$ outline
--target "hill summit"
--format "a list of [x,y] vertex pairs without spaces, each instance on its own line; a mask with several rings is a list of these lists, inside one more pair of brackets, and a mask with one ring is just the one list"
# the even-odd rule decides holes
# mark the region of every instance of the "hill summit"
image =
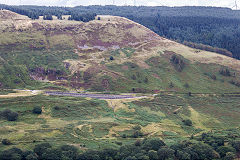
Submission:
[[[82,22],[67,20],[69,16],[64,16],[62,21],[55,18],[51,21],[39,19],[40,20],[31,20],[28,18],[6,10],[0,10],[0,17],[1,21],[0,28],[1,37],[0,42],[1,56],[0,54],[1,70],[0,83],[2,88],[10,88],[32,86],[36,87],[46,83],[54,85],[79,89],[87,89],[97,91],[145,92],[152,92],[165,90],[214,92],[225,91],[239,91],[239,75],[240,61],[235,59],[214,53],[191,48],[165,38],[161,37],[149,29],[126,18],[114,16],[98,15],[95,20],[86,23]],[[230,74],[226,76],[223,72],[227,70]]]

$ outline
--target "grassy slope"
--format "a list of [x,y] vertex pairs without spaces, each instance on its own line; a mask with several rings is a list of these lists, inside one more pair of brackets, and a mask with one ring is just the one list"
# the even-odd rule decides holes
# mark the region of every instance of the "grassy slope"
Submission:
[[[151,92],[153,90],[169,90],[199,92],[231,92],[240,91],[239,87],[227,83],[233,79],[239,82],[239,61],[218,54],[203,51],[196,53],[196,50],[162,38],[146,28],[138,24],[123,18],[108,16],[102,16],[101,21],[97,20],[86,23],[72,21],[62,20],[45,21],[41,20],[31,21],[12,12],[11,17],[17,17],[21,20],[16,20],[4,19],[0,27],[1,31],[0,46],[0,71],[1,73],[0,80],[2,87],[9,88],[40,88],[42,85],[30,79],[29,74],[29,70],[41,67],[48,69],[56,69],[63,72],[71,78],[76,72],[81,77],[86,72],[90,73],[91,77],[87,81],[81,78],[77,81],[72,82],[58,81],[66,86],[72,86],[79,88],[75,83],[81,83],[85,89],[102,91],[109,90],[125,92],[131,92],[133,88],[143,91]],[[171,53],[182,55],[186,63],[184,70],[181,72],[176,71],[170,61],[169,51]],[[222,77],[218,72],[222,65],[233,70],[232,72],[236,73],[236,77]],[[64,66],[64,62],[68,62],[70,66],[68,71]],[[218,80],[212,80],[209,75],[215,74]],[[102,85],[104,80],[108,82],[107,87]],[[169,88],[171,81],[175,87]],[[110,55],[114,57],[114,60],[109,60]],[[128,66],[132,62],[136,67]],[[190,87],[188,88],[184,87],[187,82]],[[132,79],[133,73],[137,78]],[[148,82],[144,82],[147,78]]]
[[[240,102],[238,97],[207,96],[195,95],[190,97],[186,95],[169,95],[166,94],[157,96],[153,99],[145,99],[137,101],[127,102],[122,102],[125,106],[118,104],[114,110],[108,106],[107,102],[102,100],[87,100],[82,98],[60,97],[45,96],[41,95],[29,97],[23,97],[7,99],[0,99],[1,105],[0,111],[8,108],[19,113],[19,119],[14,122],[9,122],[3,119],[0,120],[0,139],[7,138],[12,141],[14,146],[30,149],[35,144],[43,142],[49,142],[55,145],[60,145],[65,143],[77,145],[82,149],[86,148],[97,149],[100,145],[101,149],[108,146],[119,147],[116,143],[121,141],[125,144],[137,140],[133,136],[135,130],[134,126],[140,126],[143,136],[138,138],[153,137],[159,137],[164,139],[168,143],[173,143],[191,136],[192,134],[197,135],[200,133],[212,130],[226,130],[232,128],[239,127],[239,114],[240,110],[239,105]],[[36,115],[32,113],[32,109],[36,106],[40,106],[43,110],[42,115]],[[182,123],[183,119],[191,119],[194,126],[187,126]],[[13,146],[5,146],[0,143],[0,150]],[[127,138],[121,138],[125,134]]]

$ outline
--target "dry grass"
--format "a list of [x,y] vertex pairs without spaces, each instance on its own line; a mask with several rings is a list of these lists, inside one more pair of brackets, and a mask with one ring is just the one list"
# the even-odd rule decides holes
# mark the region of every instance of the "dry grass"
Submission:
[[16,90],[15,89],[16,93],[10,93],[6,95],[0,95],[0,98],[11,98],[20,97],[31,96],[36,95],[41,93],[41,91],[37,91],[25,90]]

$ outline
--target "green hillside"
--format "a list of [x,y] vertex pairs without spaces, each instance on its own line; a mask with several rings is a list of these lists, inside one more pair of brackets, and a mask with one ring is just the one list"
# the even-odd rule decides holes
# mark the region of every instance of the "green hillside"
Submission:
[[[43,85],[40,83],[51,83],[51,85],[58,85],[70,88],[98,91],[142,92],[149,93],[168,90],[182,92],[202,92],[206,93],[239,92],[239,77],[239,61],[234,59],[213,53],[190,48],[169,40],[163,38],[146,28],[136,23],[124,18],[109,16],[100,16],[101,20],[96,20],[86,23],[74,21],[60,20],[47,21],[39,20],[32,20],[9,11],[2,10],[5,14],[0,27],[1,31],[0,47],[1,49],[0,59],[1,65],[0,70],[1,74],[0,79],[1,88],[32,88],[38,89]],[[230,74],[229,76],[224,75],[219,72],[224,69],[229,70]],[[9,19],[6,19],[6,13],[9,13]]]
[[[0,82],[0,160],[6,157],[13,159],[81,159],[97,160],[104,159],[108,160],[147,159],[233,159],[238,156],[240,143],[240,105],[240,61],[223,55],[191,48],[170,40],[161,37],[145,27],[125,18],[112,16],[97,16],[101,18],[86,23],[82,22],[63,20],[31,20],[24,16],[5,10],[0,10]],[[132,95],[132,98],[112,99],[100,99],[64,96],[51,96],[44,93],[49,90],[79,93],[125,94]]]

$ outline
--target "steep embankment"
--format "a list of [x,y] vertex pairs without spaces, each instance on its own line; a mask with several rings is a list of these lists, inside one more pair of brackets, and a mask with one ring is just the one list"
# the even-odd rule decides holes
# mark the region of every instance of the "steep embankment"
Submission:
[[[230,92],[239,91],[239,75],[240,61],[221,55],[214,53],[193,49],[161,37],[145,27],[125,18],[110,16],[99,16],[101,20],[95,20],[87,23],[72,21],[68,21],[66,15],[64,20],[42,21],[44,20],[31,20],[23,16],[18,15],[9,11],[0,11],[0,47],[1,51],[0,60],[1,69],[0,82],[0,86],[4,88],[9,87],[24,87],[28,86],[37,87],[41,87],[42,84],[36,83],[36,81],[46,82],[60,86],[101,91],[107,90],[129,92],[157,92],[163,90],[192,91],[195,92]],[[222,74],[218,72],[224,68],[230,71],[230,75]]]

